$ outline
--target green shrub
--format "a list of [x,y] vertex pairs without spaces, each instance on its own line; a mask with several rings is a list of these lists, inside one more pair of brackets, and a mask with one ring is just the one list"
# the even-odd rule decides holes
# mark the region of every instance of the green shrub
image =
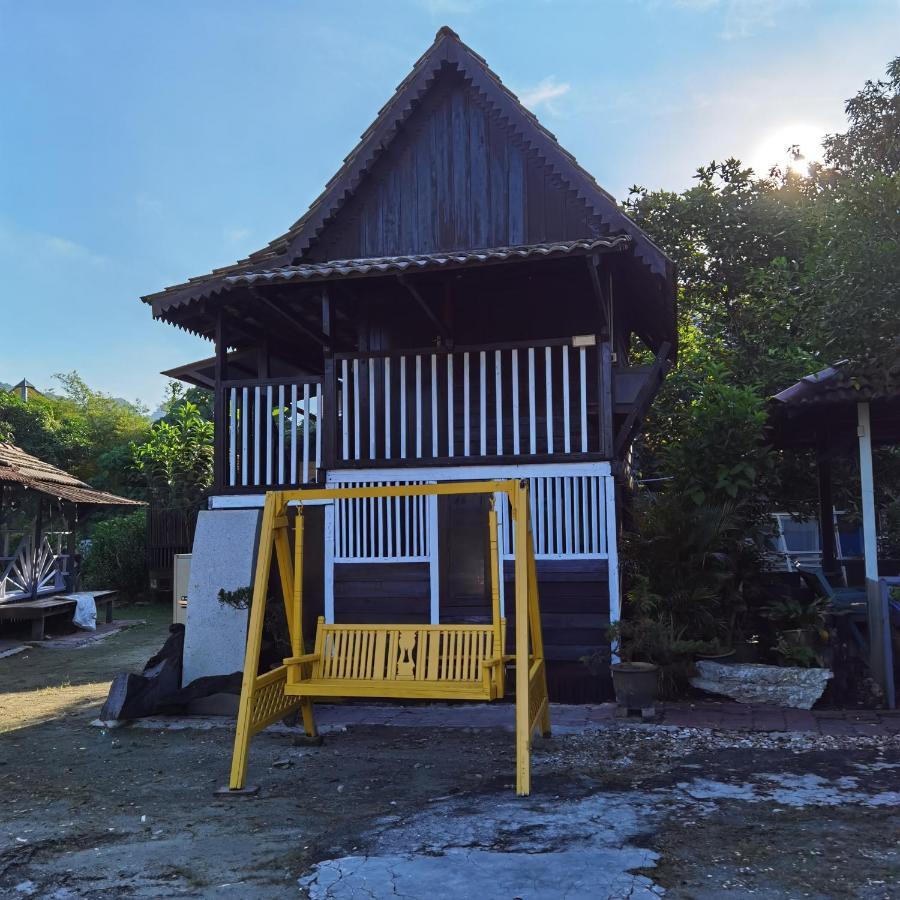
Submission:
[[94,526],[88,551],[85,555],[82,570],[82,585],[88,589],[117,589],[126,597],[139,595],[148,589],[148,568],[146,548],[146,511],[141,509],[125,515],[118,516],[98,523]]

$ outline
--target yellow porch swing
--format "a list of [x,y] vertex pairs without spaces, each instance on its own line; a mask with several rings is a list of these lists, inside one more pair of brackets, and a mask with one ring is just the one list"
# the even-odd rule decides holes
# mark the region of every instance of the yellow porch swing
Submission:
[[[299,709],[307,736],[316,734],[312,699],[327,697],[491,701],[504,697],[506,663],[515,664],[516,789],[519,796],[530,793],[530,740],[537,727],[545,737],[551,732],[527,481],[507,480],[268,492],[265,498],[229,787],[243,790],[252,735]],[[489,494],[492,499],[489,515],[492,622],[485,625],[408,625],[330,624],[319,618],[313,653],[306,653],[302,632],[303,608],[304,502],[462,494]],[[276,669],[257,675],[273,549],[275,553],[293,653]],[[508,656],[505,645],[506,620],[501,617],[499,593],[499,524],[492,497],[506,494],[514,523],[526,523],[514,529],[515,591],[515,652]],[[297,506],[292,553],[288,507]]]

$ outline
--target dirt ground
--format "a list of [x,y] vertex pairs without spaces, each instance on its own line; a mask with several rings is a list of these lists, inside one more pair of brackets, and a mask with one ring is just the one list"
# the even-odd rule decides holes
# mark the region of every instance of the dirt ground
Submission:
[[586,898],[627,897],[724,898],[745,896],[900,898],[900,743],[896,738],[759,735],[626,725],[535,742],[532,797],[514,797],[512,735],[502,730],[365,727],[332,730],[321,747],[295,746],[291,732],[265,733],[251,747],[250,782],[260,786],[256,797],[222,799],[213,792],[226,781],[233,732],[227,727],[177,729],[130,727],[109,730],[91,726],[113,674],[124,668],[139,668],[165,638],[164,617],[140,608],[131,614],[151,621],[81,650],[37,649],[0,662],[0,896],[53,898],[276,897],[350,898],[375,897]]

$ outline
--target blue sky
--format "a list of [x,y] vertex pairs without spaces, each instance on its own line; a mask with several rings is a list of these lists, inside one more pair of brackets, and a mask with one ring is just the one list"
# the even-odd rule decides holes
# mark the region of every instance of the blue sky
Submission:
[[275,0],[105,0],[0,0],[0,329],[0,382],[26,378],[45,388],[55,372],[77,369],[93,387],[155,406],[165,389],[159,370],[210,354],[210,344],[154,321],[138,297],[244,256],[283,231],[306,209],[442,24],[449,24],[476,50],[609,191],[621,198],[632,183],[682,190],[699,164],[733,154],[760,166],[779,161],[795,141],[814,157],[818,135],[843,127],[843,103],[900,51],[900,0],[447,0],[382,0],[378,2]]

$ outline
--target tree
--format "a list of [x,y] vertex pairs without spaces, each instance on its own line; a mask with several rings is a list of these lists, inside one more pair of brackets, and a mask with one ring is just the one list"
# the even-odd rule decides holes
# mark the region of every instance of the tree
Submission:
[[193,404],[201,416],[208,421],[213,421],[214,415],[214,400],[212,391],[197,387],[185,388],[181,382],[172,380],[167,384],[166,396],[160,407],[158,420],[172,423],[176,420],[179,409],[187,403]]
[[[734,158],[697,169],[697,185],[681,193],[634,188],[625,205],[630,215],[671,255],[679,270],[679,324],[681,355],[679,370],[667,380],[651,412],[639,458],[644,476],[669,478],[696,497],[713,497],[722,490],[748,496],[769,491],[777,503],[795,503],[798,492],[816,496],[811,466],[790,458],[790,474],[780,485],[769,480],[772,457],[765,449],[760,419],[768,396],[810,372],[847,357],[882,379],[897,377],[900,359],[900,215],[900,57],[889,64],[887,81],[871,83],[847,103],[848,131],[825,138],[826,162],[810,166],[806,175],[775,169],[761,177]],[[756,450],[741,453],[741,443],[756,434]]]
[[900,172],[900,57],[896,57],[887,67],[887,81],[875,81],[867,80],[863,89],[844,106],[850,124],[846,133],[827,135],[823,142],[827,164],[842,175],[872,177],[878,174],[891,177]]
[[83,563],[82,578],[86,588],[102,589],[114,586],[129,598],[142,594],[147,589],[148,577],[146,542],[146,510],[140,509],[124,515],[118,515],[95,524],[91,533],[91,541]]
[[78,456],[70,460],[67,467],[72,473],[98,488],[116,493],[130,495],[134,493],[135,485],[130,468],[122,465],[130,444],[143,438],[148,433],[149,421],[146,408],[89,388],[76,371],[68,373],[61,373],[54,376],[61,384],[62,396],[51,400],[61,416],[78,423],[84,435],[84,451]]
[[198,408],[188,401],[183,401],[171,414],[173,421],[161,420],[152,426],[149,437],[142,443],[132,443],[131,448],[134,466],[143,475],[151,499],[164,507],[190,509],[196,507],[212,483],[213,467],[213,424],[202,416]]
[[89,438],[82,418],[66,416],[52,398],[34,397],[26,402],[16,395],[0,391],[0,440],[16,444],[21,449],[49,463],[66,469],[88,452]]

